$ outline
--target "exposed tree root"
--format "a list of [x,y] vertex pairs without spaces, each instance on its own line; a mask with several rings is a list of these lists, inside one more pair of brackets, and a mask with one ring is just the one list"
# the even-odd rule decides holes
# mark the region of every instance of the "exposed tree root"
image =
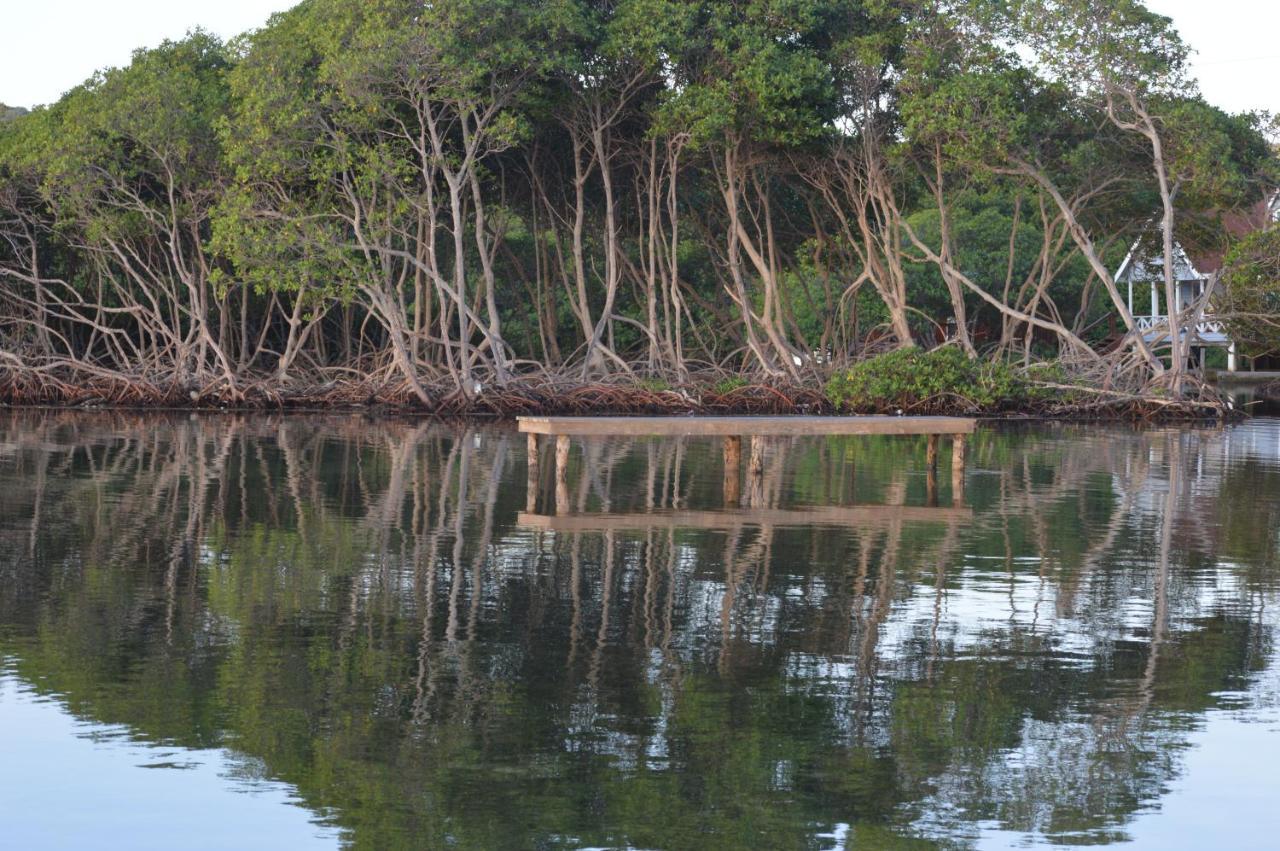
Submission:
[[[725,387],[724,373],[699,373],[680,383],[619,377],[610,381],[583,382],[575,375],[541,372],[519,377],[501,387],[485,386],[473,397],[459,391],[453,382],[443,379],[422,383],[427,398],[424,403],[406,381],[356,377],[347,372],[292,381],[283,386],[267,375],[239,382],[235,388],[213,377],[200,384],[164,382],[108,373],[90,374],[71,366],[38,368],[0,365],[0,404],[33,406],[267,410],[378,410],[446,417],[510,418],[522,415],[822,415],[871,411],[838,411],[826,397],[821,379],[816,376],[803,383],[759,380]],[[995,417],[1147,421],[1221,418],[1238,414],[1214,389],[1203,385],[1195,395],[1177,401],[1157,392],[1131,392],[1071,384],[1045,384],[1043,388],[1063,391],[1060,398],[1012,409],[981,410],[964,398],[941,396],[925,400],[900,413],[972,415]]]

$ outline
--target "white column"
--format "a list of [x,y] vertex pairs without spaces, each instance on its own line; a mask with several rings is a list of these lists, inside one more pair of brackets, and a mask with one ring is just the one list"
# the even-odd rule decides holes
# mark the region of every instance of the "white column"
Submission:
[[1238,371],[1238,363],[1237,356],[1236,345],[1233,341],[1229,346],[1227,351],[1228,355],[1228,371],[1233,373]]

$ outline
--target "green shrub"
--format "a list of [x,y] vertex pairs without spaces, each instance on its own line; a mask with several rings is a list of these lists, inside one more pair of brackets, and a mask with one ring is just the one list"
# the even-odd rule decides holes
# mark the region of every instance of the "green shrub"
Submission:
[[638,388],[652,392],[663,392],[671,390],[672,388],[669,382],[659,377],[645,377],[637,380],[636,384]]
[[748,385],[749,383],[745,377],[739,376],[729,376],[715,383],[711,388],[717,395],[725,395]]
[[890,413],[899,411],[917,413],[949,410],[988,411],[1005,409],[1030,401],[1034,392],[1027,380],[1004,362],[970,360],[959,348],[949,346],[926,352],[915,348],[898,350],[866,360],[834,375],[827,384],[826,395],[837,409],[869,413]]
[[1083,398],[1079,392],[1062,388],[1042,385],[1080,385],[1080,379],[1071,377],[1060,362],[1045,362],[1030,365],[1024,372],[1025,398],[1033,402],[1078,402]]
[[1271,228],[1245,236],[1226,255],[1220,284],[1216,296],[1218,314],[1225,316],[1230,334],[1245,355],[1258,356],[1280,352],[1280,332],[1273,318],[1280,311],[1280,228]]

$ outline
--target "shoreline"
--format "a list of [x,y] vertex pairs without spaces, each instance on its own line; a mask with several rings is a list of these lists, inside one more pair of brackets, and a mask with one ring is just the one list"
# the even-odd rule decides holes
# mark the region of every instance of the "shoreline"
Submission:
[[427,404],[394,386],[378,388],[356,383],[303,388],[291,393],[260,393],[235,400],[217,392],[192,397],[195,391],[146,394],[123,399],[89,388],[74,396],[49,388],[35,394],[0,385],[0,408],[13,410],[166,412],[171,413],[347,414],[513,423],[517,416],[851,416],[884,415],[911,416],[965,416],[992,423],[1204,423],[1247,418],[1252,414],[1242,407],[1218,407],[1192,401],[1178,402],[1160,398],[1131,398],[1109,401],[1101,395],[1086,402],[1047,403],[1039,406],[983,408],[955,399],[935,398],[902,408],[887,404],[857,409],[837,408],[825,395],[821,385],[744,384],[722,392],[707,384],[689,384],[658,389],[635,383],[545,384],[518,382],[500,390],[487,390],[470,400],[458,391],[435,387]]

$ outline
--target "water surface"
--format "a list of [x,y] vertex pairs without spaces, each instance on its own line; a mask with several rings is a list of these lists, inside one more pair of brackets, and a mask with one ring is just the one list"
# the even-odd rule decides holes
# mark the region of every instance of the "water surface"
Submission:
[[1280,827],[1280,664],[1276,658],[1280,572],[1280,420],[1261,419],[1222,428],[1140,430],[1091,427],[984,428],[970,440],[965,476],[953,483],[944,441],[940,477],[927,474],[924,438],[796,438],[765,441],[763,475],[726,484],[717,440],[576,438],[560,483],[547,445],[531,478],[524,437],[508,429],[368,419],[0,412],[0,819],[16,847],[75,847],[654,848],[955,848],[1128,843],[1131,848],[1272,847]]

